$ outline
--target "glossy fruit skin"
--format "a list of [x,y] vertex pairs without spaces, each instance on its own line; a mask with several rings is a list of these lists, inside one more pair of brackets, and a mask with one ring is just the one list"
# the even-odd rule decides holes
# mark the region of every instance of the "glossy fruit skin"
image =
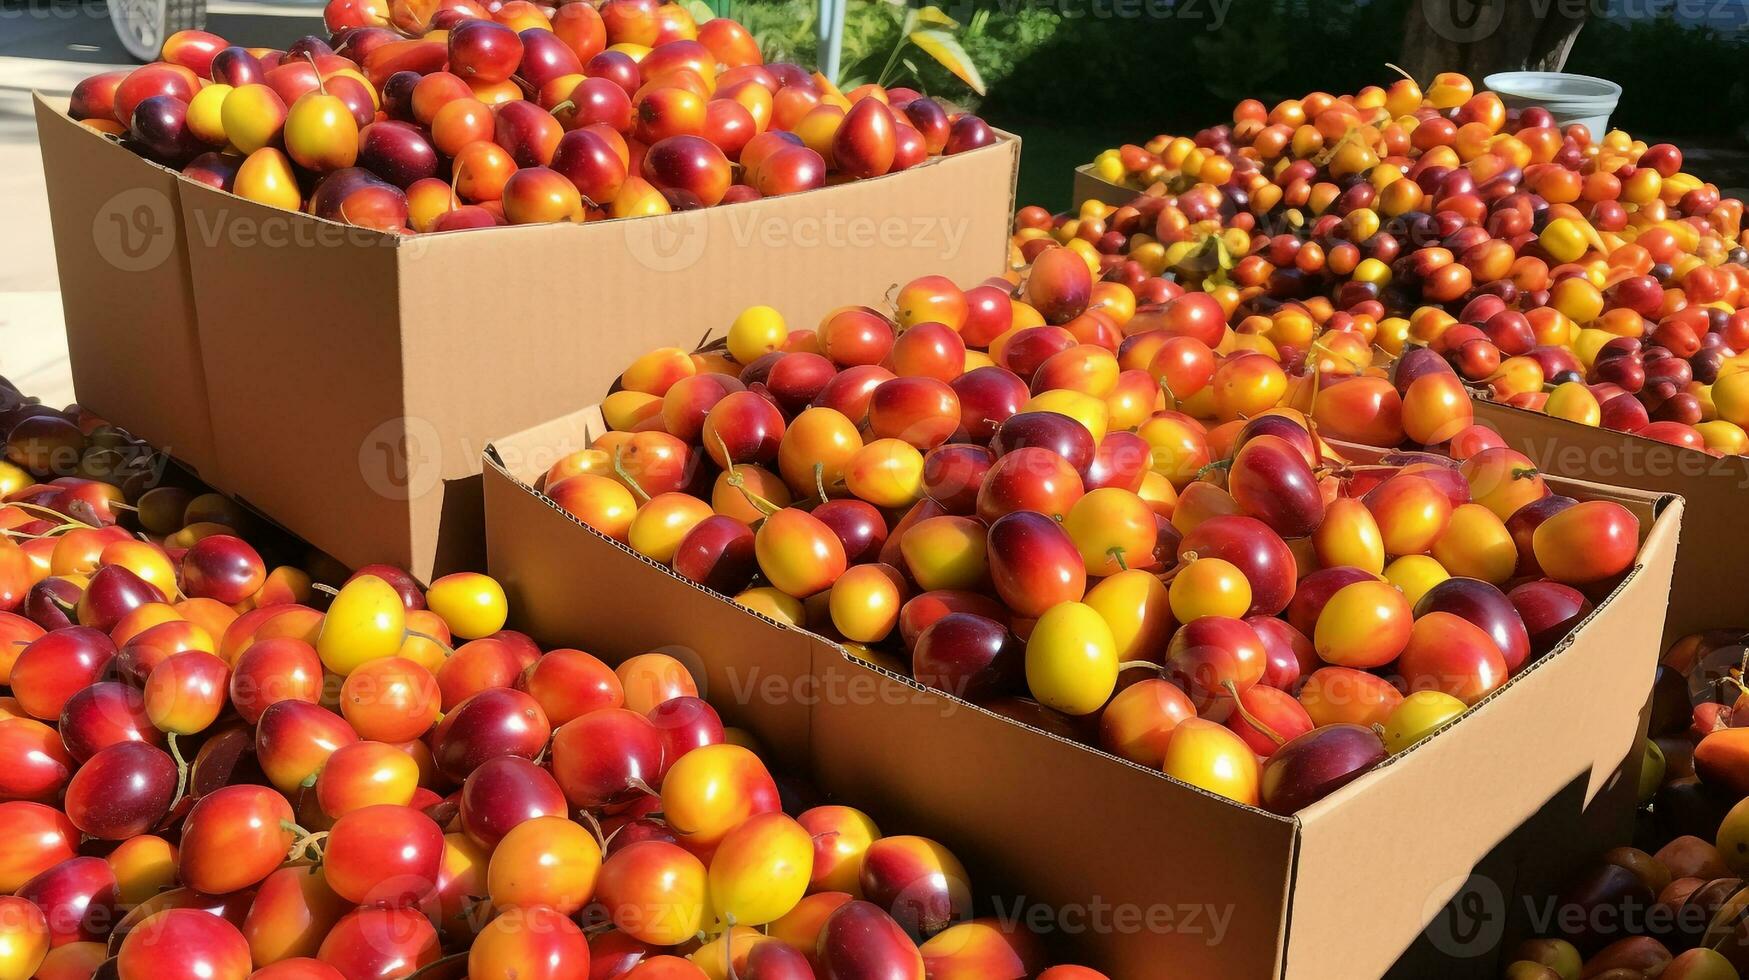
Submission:
[[968,700],[978,701],[988,697],[1019,692],[1024,667],[1024,648],[1004,624],[974,613],[954,612],[935,620],[918,635],[912,651],[912,674],[918,682]]
[[1060,521],[1084,493],[1084,483],[1070,462],[1055,452],[1038,447],[1024,447],[999,456],[988,472],[978,497],[977,515],[987,522],[993,522],[1005,514],[1021,511],[1033,511]]
[[119,913],[120,896],[115,875],[106,861],[95,857],[79,857],[62,862],[32,878],[18,889],[17,896],[33,902],[45,915],[52,946],[60,946],[73,942],[99,941],[106,938]]
[[624,702],[623,686],[614,671],[598,658],[581,650],[560,648],[546,652],[519,680],[519,686],[535,698],[554,726],[560,726],[591,711],[622,706]]
[[1397,666],[1410,690],[1440,690],[1471,705],[1503,685],[1508,675],[1504,657],[1492,638],[1481,628],[1453,614],[1433,611],[1416,621],[1410,640]]
[[61,735],[52,726],[24,717],[0,717],[0,752],[9,762],[9,770],[0,770],[0,799],[55,802],[67,786],[77,764],[63,744]]
[[1224,515],[1210,518],[1197,525],[1179,541],[1178,554],[1181,559],[1192,553],[1200,557],[1216,557],[1232,563],[1243,572],[1252,589],[1252,604],[1247,615],[1275,615],[1286,609],[1294,594],[1299,575],[1294,555],[1283,540],[1260,521],[1244,515]]
[[660,731],[643,715],[623,708],[610,708],[584,714],[560,727],[552,743],[552,773],[572,806],[588,808],[614,805],[631,801],[644,793],[639,784],[654,785],[664,765]]
[[485,926],[468,951],[468,975],[474,978],[502,980],[584,980],[590,976],[590,948],[582,930],[566,916],[549,908],[537,906],[530,908],[512,908]]
[[51,950],[49,927],[43,912],[30,900],[13,896],[0,896],[0,916],[4,916],[0,929],[0,975],[10,980],[24,980],[37,976]]
[[653,840],[636,842],[616,851],[603,863],[597,883],[597,898],[616,927],[635,939],[658,946],[672,945],[692,938],[702,925],[706,911],[708,880],[706,866],[679,845]]
[[1224,721],[1234,711],[1233,692],[1245,692],[1259,681],[1267,668],[1267,651],[1257,631],[1242,619],[1216,616],[1205,616],[1179,627],[1165,650],[1165,669],[1169,677],[1188,694],[1203,718],[1217,722]]
[[1532,651],[1531,639],[1522,618],[1507,596],[1491,584],[1474,579],[1454,577],[1434,585],[1416,604],[1415,611],[1418,618],[1434,611],[1450,612],[1485,630],[1499,648],[1509,673],[1516,673],[1528,660]]
[[1388,752],[1395,753],[1405,750],[1462,713],[1467,707],[1462,701],[1438,691],[1420,691],[1409,694],[1391,714],[1386,722],[1381,736]]
[[527,760],[512,755],[488,761],[469,775],[462,788],[459,815],[464,832],[483,847],[490,849],[514,826],[534,817],[564,815],[567,811],[566,799],[558,784],[547,771]]
[[1073,716],[1089,715],[1100,709],[1110,698],[1117,682],[1118,668],[1115,636],[1092,606],[1069,600],[1053,607],[1040,617],[1027,640],[1024,671],[1029,692],[1042,704]]
[[261,883],[240,926],[256,963],[265,965],[290,959],[314,957],[325,935],[352,908],[327,885],[325,871],[304,865],[289,865],[276,871]]
[[357,736],[341,717],[313,703],[296,700],[285,700],[270,705],[262,714],[256,728],[255,745],[257,759],[272,785],[284,793],[295,793],[304,781],[315,775],[330,755],[341,746],[357,741]]
[[1344,586],[1331,596],[1318,616],[1313,641],[1319,657],[1329,664],[1366,669],[1381,667],[1396,659],[1411,638],[1412,612],[1401,592],[1387,583],[1376,581],[1358,581]]
[[108,635],[89,627],[79,626],[54,631],[34,640],[19,653],[12,666],[11,677],[12,692],[24,709],[34,717],[51,721],[58,718],[67,703],[75,693],[101,679],[114,661],[116,650]]
[[121,944],[117,962],[117,975],[122,980],[244,980],[251,972],[251,959],[247,943],[236,927],[223,919],[196,909],[172,908],[156,913],[138,924]]
[[864,901],[852,901],[842,905],[829,916],[821,930],[815,952],[817,971],[822,980],[855,980],[859,978],[879,978],[883,980],[925,980],[925,967],[921,953],[896,922],[878,906]]
[[1359,725],[1339,724],[1316,729],[1299,736],[1277,750],[1263,766],[1261,801],[1264,807],[1278,814],[1289,815],[1309,806],[1357,778],[1384,760],[1387,754],[1380,738],[1370,729]]
[[724,743],[696,749],[679,758],[670,768],[662,787],[663,812],[671,827],[682,834],[682,841],[693,848],[711,848],[741,821],[756,814],[781,810],[776,783],[758,757],[742,746]]
[[957,858],[943,846],[926,838],[914,836],[891,836],[874,841],[865,852],[860,877],[861,892],[868,901],[885,910],[910,936],[928,937],[969,916],[972,898],[969,876]]
[[349,913],[336,924],[321,944],[317,959],[334,967],[350,980],[386,980],[408,977],[416,970],[437,960],[441,953],[436,932],[423,912],[402,908],[363,908]]
[[1341,667],[1322,667],[1308,675],[1299,693],[1301,702],[1315,723],[1320,726],[1347,723],[1370,725],[1374,723],[1384,724],[1393,710],[1403,701],[1403,694],[1390,681],[1367,672]]
[[494,851],[488,869],[488,892],[496,908],[547,906],[568,915],[580,910],[594,894],[602,864],[601,849],[589,830],[563,816],[541,816],[522,822],[508,832]]
[[1594,500],[1580,503],[1554,514],[1536,528],[1532,541],[1536,559],[1546,576],[1564,584],[1579,585],[1602,581],[1624,572],[1633,564],[1639,545],[1639,523],[1637,518],[1623,506],[1612,501]]
[[263,880],[282,863],[296,836],[282,825],[293,822],[294,812],[284,797],[263,786],[237,785],[220,788],[198,800],[184,822],[183,836],[178,856],[178,876],[183,884],[199,892],[217,895],[237,891]]
[[350,811],[336,821],[327,840],[324,862],[328,885],[340,897],[355,904],[388,907],[409,907],[435,892],[443,848],[442,830],[421,812],[404,805],[380,804]]
[[1018,511],[999,516],[991,523],[987,534],[986,551],[991,580],[1004,603],[1017,614],[1026,617],[1040,617],[1059,603],[1079,601],[1085,595],[1087,574],[1084,561],[1074,542],[1060,524],[1043,514],[1031,511]]
[[1284,538],[1300,537],[1311,533],[1324,520],[1325,504],[1315,476],[1301,451],[1280,437],[1265,435],[1249,439],[1239,450],[1228,473],[1228,489],[1246,513],[1259,519]]
[[1162,767],[1164,773],[1246,805],[1258,805],[1259,773],[1256,756],[1239,736],[1215,722],[1202,718],[1190,718],[1178,723],[1167,742]]
[[258,641],[249,646],[236,661],[229,682],[229,699],[245,722],[255,724],[270,704],[282,700],[299,700],[314,703],[320,697],[323,679],[322,664],[313,647],[302,640],[290,637],[273,637]]
[[68,785],[64,807],[69,818],[83,833],[104,840],[121,841],[150,832],[168,814],[176,789],[176,767],[168,753],[144,742],[120,742],[102,749],[88,759]]
[[538,702],[524,692],[503,688],[489,688],[470,697],[446,714],[433,736],[435,760],[439,769],[454,779],[464,779],[486,761],[502,756],[516,756],[531,760],[544,749],[551,734],[551,727]]

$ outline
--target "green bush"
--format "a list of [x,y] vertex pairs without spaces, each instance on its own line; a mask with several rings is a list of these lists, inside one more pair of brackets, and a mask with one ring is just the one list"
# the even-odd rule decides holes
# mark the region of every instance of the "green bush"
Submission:
[[[912,48],[899,81],[982,113],[991,123],[1025,137],[1021,200],[1056,206],[1068,204],[1069,170],[1108,146],[1144,140],[1160,132],[1186,134],[1229,120],[1235,102],[1256,97],[1268,104],[1317,89],[1340,94],[1396,78],[1387,64],[1398,56],[1410,0],[1335,3],[1326,0],[1158,0],[944,0],[938,5],[963,26],[956,32],[986,81],[989,95],[981,100],[957,79]],[[1625,129],[1683,143],[1741,146],[1749,137],[1749,32],[1679,24],[1662,9],[1632,21],[1594,20],[1580,33],[1567,70],[1616,79],[1627,89],[1614,121]],[[817,61],[815,0],[719,0],[754,31],[769,58],[812,65]],[[888,0],[848,0],[842,81],[860,84],[877,76],[897,41],[905,4]]]

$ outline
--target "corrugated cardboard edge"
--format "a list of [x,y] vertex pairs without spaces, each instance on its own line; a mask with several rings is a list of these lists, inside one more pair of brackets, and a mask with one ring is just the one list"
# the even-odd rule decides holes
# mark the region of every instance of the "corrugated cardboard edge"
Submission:
[[[1554,888],[1575,861],[1630,839],[1637,786],[1631,779],[1610,789],[1618,770],[1637,760],[1644,722],[1640,714],[1651,687],[1683,508],[1681,498],[1662,497],[1634,569],[1573,633],[1452,725],[1297,815],[1302,831],[1286,969],[1293,978],[1382,975],[1403,951],[1334,940],[1353,919],[1343,911],[1360,898],[1387,887],[1401,900],[1387,905],[1367,925],[1382,935],[1421,933],[1461,891],[1481,902],[1478,921],[1431,932],[1437,951],[1462,960],[1478,975],[1494,975],[1492,953],[1525,888]],[[1529,837],[1508,862],[1521,880],[1473,877],[1469,855],[1485,853],[1521,832]],[[1535,784],[1567,787],[1553,799],[1513,798],[1525,783],[1524,768],[1536,769]],[[1555,479],[1556,489],[1620,499],[1617,491]],[[1411,808],[1454,818],[1410,825],[1404,821]],[[1528,824],[1551,808],[1554,833],[1540,835]],[[1515,759],[1511,776],[1497,764],[1506,752]],[[1508,693],[1519,688],[1544,692],[1536,699]],[[1553,736],[1562,731],[1586,733],[1583,739]],[[1551,702],[1563,705],[1559,715],[1545,710]]]
[[[188,178],[141,157],[77,121],[38,92],[32,93],[75,386],[81,404],[151,443],[215,485],[223,481],[213,439],[207,385],[200,355],[188,245],[179,207],[179,189]],[[167,236],[161,249],[153,244],[159,235]]]
[[1094,174],[1094,164],[1089,163],[1077,167],[1073,173],[1071,209],[1077,209],[1085,200],[1096,200],[1109,205],[1120,206],[1130,202],[1144,192],[1111,182]]
[[[230,491],[351,566],[380,560],[407,567],[420,579],[482,563],[480,455],[488,438],[593,402],[622,365],[681,331],[725,326],[745,305],[776,302],[800,324],[825,313],[862,285],[874,303],[891,282],[940,271],[974,281],[1005,271],[1020,143],[1006,134],[992,146],[927,162],[904,172],[802,193],[666,216],[417,236],[390,235],[271,208],[190,181],[180,194],[188,230],[205,359],[215,404],[226,409],[213,423]],[[316,311],[303,308],[309,283],[347,298]],[[312,478],[329,487],[333,500],[315,500],[297,489]],[[293,247],[234,237],[271,228]],[[905,247],[884,248],[892,228]],[[279,371],[244,370],[275,362]],[[772,233],[788,244],[766,246]]]
[[[1458,812],[1425,806],[1422,783],[1448,775],[1445,759],[1459,745],[1458,766],[1497,755],[1479,732],[1517,725],[1516,716],[1538,714],[1535,702],[1506,692],[1586,680],[1585,691],[1597,685],[1597,645],[1611,645],[1614,656],[1601,672],[1627,711],[1584,711],[1585,727],[1604,733],[1595,747],[1572,749],[1588,758],[1536,762],[1583,784],[1581,804],[1596,803],[1592,815],[1553,814],[1558,837],[1544,860],[1624,839],[1634,800],[1598,791],[1617,768],[1614,757],[1637,747],[1639,715],[1659,649],[1655,644],[1682,512],[1681,499],[1559,478],[1549,481],[1556,491],[1623,502],[1643,520],[1642,552],[1635,568],[1577,631],[1459,722],[1478,735],[1458,742],[1437,735],[1290,819],[1246,807],[1096,750],[1022,725],[859,659],[830,641],[741,611],[747,621],[812,642],[815,688],[824,689],[835,675],[872,676],[880,681],[873,697],[810,705],[807,753],[828,789],[863,794],[904,813],[907,825],[944,826],[941,836],[983,866],[1014,866],[989,839],[993,827],[1005,827],[1003,841],[1028,831],[1011,820],[1039,800],[1004,795],[986,780],[1007,754],[1026,753],[1028,773],[1042,771],[1038,752],[1052,754],[1052,795],[1033,823],[1051,824],[1069,797],[1097,825],[1112,814],[1095,803],[1116,794],[1157,794],[1157,805],[1128,807],[1122,815],[1148,814],[1152,823],[1097,842],[1093,852],[1068,861],[1061,835],[1037,839],[1031,853],[1051,853],[1064,860],[1029,867],[1030,880],[1008,891],[1062,907],[1096,900],[1084,890],[1090,875],[1125,904],[1169,902],[1171,890],[1146,863],[1127,859],[1105,867],[1112,838],[1131,846],[1169,822],[1169,836],[1145,848],[1152,856],[1219,859],[1219,872],[1188,876],[1200,881],[1245,882],[1247,899],[1232,905],[1255,912],[1272,904],[1270,955],[1260,960],[1256,918],[1238,920],[1254,929],[1244,943],[1223,944],[1199,962],[1194,948],[1159,937],[1129,943],[1108,937],[1078,954],[1122,976],[1143,975],[1164,956],[1206,974],[1352,977],[1357,960],[1388,970],[1467,880],[1472,860],[1511,834],[1535,832],[1528,822],[1550,801],[1541,798],[1495,811],[1485,826],[1443,827],[1460,857],[1406,872],[1364,859],[1374,840],[1401,841],[1403,812]],[[564,514],[504,464],[500,444],[523,454],[533,447],[583,448],[602,427],[596,408],[494,442],[488,453],[488,526],[495,576],[514,577],[521,559],[498,548],[510,497]],[[1358,897],[1401,896],[1412,878],[1425,900],[1408,902],[1363,944],[1346,928]],[[1161,806],[1215,807],[1220,819],[1200,821],[1194,854],[1178,855],[1186,841],[1175,822],[1159,820]],[[944,766],[918,738],[958,731],[949,759],[974,758],[979,765]],[[670,571],[562,515],[591,538],[678,582]],[[1467,972],[1485,976],[1494,970],[1493,947],[1473,950]],[[1454,804],[1474,805],[1474,788],[1456,778]],[[530,477],[553,459],[524,459],[517,466]],[[1353,460],[1376,458],[1379,451],[1343,446]],[[731,600],[687,583],[693,592],[721,606]],[[1513,897],[1518,881],[1498,883],[1505,901]],[[1580,821],[1595,822],[1597,830],[1576,835]],[[1207,838],[1230,833],[1235,837],[1216,847]],[[1326,936],[1340,936],[1337,946],[1315,945]],[[905,808],[914,793],[928,804]],[[1362,817],[1368,808],[1383,812],[1369,822]],[[1621,642],[1638,631],[1646,643]],[[1342,920],[1320,925],[1317,914]]]
[[[980,879],[979,890],[1054,920],[1117,906],[1153,914],[1187,915],[1148,864],[1132,859],[1133,851],[1173,854],[1182,865],[1206,863],[1197,878],[1231,885],[1221,908],[1244,908],[1250,915],[1226,920],[1233,931],[1219,944],[1160,935],[1153,942],[1071,947],[1071,954],[1095,959],[1119,976],[1139,976],[1164,956],[1206,975],[1240,964],[1253,974],[1275,973],[1284,920],[1295,833],[1294,821],[1235,803],[1158,773],[1145,783],[1134,782],[1142,767],[1026,726],[863,661],[817,635],[774,622],[694,584],[578,522],[532,488],[532,478],[569,448],[583,448],[601,428],[599,410],[592,408],[492,442],[485,455],[489,569],[504,584],[524,628],[542,642],[588,642],[579,629],[552,626],[560,598],[530,580],[553,580],[557,558],[534,558],[559,520],[585,532],[562,547],[627,557],[707,603],[687,610],[727,610],[751,628],[720,627],[718,634],[771,650],[793,638],[809,649],[805,765],[821,788],[902,829],[940,839],[971,865],[996,877]],[[1163,804],[1196,810],[1214,830],[1192,842],[1154,806],[1134,806],[1113,817],[1101,804],[1119,791],[1155,795]],[[1053,789],[1080,788],[1046,797],[1035,793],[1040,754],[1054,759]],[[1060,858],[1043,874],[1021,872],[1015,854],[1053,852]],[[1101,826],[1100,835],[1071,835],[1075,827]],[[988,778],[1006,758],[1010,779]],[[730,704],[726,717],[747,706]],[[621,579],[634,566],[619,565]]]
[[1684,496],[1689,525],[1701,532],[1684,535],[1679,545],[1665,641],[1711,628],[1749,626],[1749,591],[1739,587],[1744,552],[1749,549],[1749,523],[1741,519],[1743,499],[1749,492],[1749,457],[1718,457],[1634,435],[1571,422],[1478,397],[1474,399],[1477,421],[1498,431],[1511,446],[1532,458],[1543,472],[1566,476],[1588,473],[1622,486]]

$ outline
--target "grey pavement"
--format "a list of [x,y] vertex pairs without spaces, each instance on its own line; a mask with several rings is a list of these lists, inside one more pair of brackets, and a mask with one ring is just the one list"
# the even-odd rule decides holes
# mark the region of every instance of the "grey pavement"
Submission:
[[[132,63],[114,36],[102,3],[0,0],[0,375],[47,403],[60,405],[74,400],[42,168],[30,98],[32,89],[63,99],[83,77]],[[279,46],[320,29],[320,2],[249,3],[230,0],[210,3],[207,29],[242,44]]]

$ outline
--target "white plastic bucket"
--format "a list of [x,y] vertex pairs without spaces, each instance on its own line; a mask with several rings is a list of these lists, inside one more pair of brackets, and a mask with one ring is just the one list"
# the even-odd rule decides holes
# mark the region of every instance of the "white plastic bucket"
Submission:
[[1561,128],[1576,123],[1585,126],[1596,140],[1608,132],[1608,123],[1623,91],[1619,84],[1602,78],[1567,73],[1522,71],[1491,74],[1484,79],[1485,87],[1499,95],[1506,107],[1521,109],[1537,105],[1547,109]]

